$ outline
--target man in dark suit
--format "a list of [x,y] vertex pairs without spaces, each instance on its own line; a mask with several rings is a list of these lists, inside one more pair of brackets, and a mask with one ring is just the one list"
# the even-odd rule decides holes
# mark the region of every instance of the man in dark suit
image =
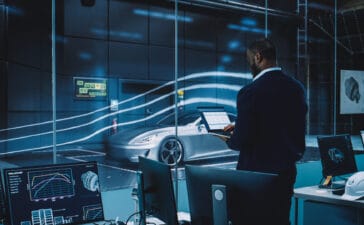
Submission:
[[295,79],[283,73],[276,63],[276,49],[272,42],[267,39],[264,39],[253,42],[248,48],[247,53],[247,59],[251,69],[253,77],[253,82],[240,90],[237,97],[237,119],[234,125],[225,126],[226,131],[232,131],[231,137],[227,142],[228,146],[232,149],[240,151],[239,159],[237,169],[263,172],[279,174],[281,178],[282,184],[279,195],[282,204],[277,206],[277,217],[280,222],[274,223],[283,225],[290,224],[289,219],[291,200],[293,193],[293,187],[296,177],[296,161],[301,158],[305,149],[305,129],[307,106],[305,99],[305,91],[301,83]]

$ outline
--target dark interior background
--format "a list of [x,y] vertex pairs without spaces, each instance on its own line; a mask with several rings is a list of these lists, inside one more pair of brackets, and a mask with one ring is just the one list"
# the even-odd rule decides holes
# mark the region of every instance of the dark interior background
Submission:
[[[56,24],[57,118],[65,118],[89,112],[108,106],[111,99],[124,100],[137,95],[174,79],[174,2],[162,0],[97,0],[93,1],[66,0],[57,2]],[[47,0],[28,1],[24,0],[0,0],[0,130],[52,120],[51,59],[51,1]],[[278,60],[285,72],[299,78],[308,89],[309,97],[308,135],[329,134],[333,132],[333,106],[339,104],[337,99],[334,103],[334,35],[333,22],[334,10],[332,1],[308,1],[308,54],[303,64],[298,64],[297,46],[302,37],[296,33],[304,20],[297,11],[297,3],[293,1],[269,1],[268,31],[269,37],[276,43],[278,50]],[[179,63],[177,76],[182,77],[195,73],[210,71],[219,71],[249,73],[245,60],[245,52],[247,44],[257,38],[264,37],[265,18],[264,11],[255,9],[264,6],[265,0],[251,0],[238,3],[252,5],[257,7],[239,7],[218,1],[211,1],[222,5],[196,3],[200,1],[182,1],[179,8],[178,39]],[[342,10],[338,15],[338,32],[339,36],[337,70],[346,69],[363,70],[364,65],[359,61],[363,55],[363,43],[360,31],[364,15],[362,9],[355,10],[355,16],[343,10],[347,5],[341,3],[337,6]],[[90,125],[57,134],[59,143],[68,141],[72,138],[82,138],[103,127],[111,125],[114,118],[119,122],[142,118],[167,106],[174,105],[173,96],[155,105],[106,118]],[[74,97],[74,77],[97,78],[106,78],[108,85],[107,98],[100,100],[81,100]],[[348,133],[357,135],[363,128],[364,117],[360,114],[354,115],[338,115],[336,127],[338,133]],[[0,142],[0,152],[51,144],[51,133],[27,140]],[[0,133],[1,140],[50,131],[53,125],[48,123],[40,126],[33,126],[18,130],[7,130]],[[80,125],[103,116],[103,113],[96,113],[89,117],[57,123],[57,128],[62,129]],[[202,89],[190,93],[186,98],[206,96],[235,98],[235,94],[222,92],[212,92]],[[173,86],[124,105],[125,109],[147,102],[173,90]],[[182,88],[192,84],[208,82],[235,84],[236,80],[209,80],[202,79],[179,83]],[[87,143],[102,143],[110,133],[108,129],[85,141]],[[156,119],[134,125],[154,124]],[[85,5],[88,1],[92,6]],[[191,109],[197,106],[192,104]]]

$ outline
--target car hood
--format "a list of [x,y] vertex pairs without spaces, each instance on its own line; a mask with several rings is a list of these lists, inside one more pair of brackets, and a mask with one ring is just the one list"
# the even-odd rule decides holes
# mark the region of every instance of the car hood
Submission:
[[128,142],[137,136],[151,131],[160,130],[164,130],[169,128],[166,126],[149,126],[147,127],[143,127],[128,129],[123,129],[119,131],[115,134],[109,137],[109,142],[112,143],[118,143],[118,144],[122,143],[126,143]]

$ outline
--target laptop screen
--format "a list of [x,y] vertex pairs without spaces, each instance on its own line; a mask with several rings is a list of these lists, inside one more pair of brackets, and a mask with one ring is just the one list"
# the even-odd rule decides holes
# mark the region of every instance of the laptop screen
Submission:
[[202,120],[206,127],[208,131],[221,130],[227,125],[231,123],[231,122],[227,113],[228,112],[222,111],[205,111],[207,112],[202,112]]

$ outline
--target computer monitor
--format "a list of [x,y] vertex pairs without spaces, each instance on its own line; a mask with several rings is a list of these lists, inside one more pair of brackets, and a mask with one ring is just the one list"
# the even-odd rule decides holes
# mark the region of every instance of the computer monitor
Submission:
[[157,218],[161,220],[165,223],[169,225],[178,225],[177,212],[174,194],[173,184],[172,179],[171,172],[171,168],[167,165],[163,163],[143,157],[139,157],[139,168],[142,173],[143,183],[143,191],[140,193],[144,196],[140,199],[144,199],[144,203],[142,208],[144,208],[146,216],[152,216]]
[[83,162],[81,163],[44,165],[40,166],[15,168],[4,170],[4,186],[8,210],[8,224],[13,225],[31,225],[54,224],[54,225],[74,223],[83,223],[104,220],[103,208],[98,178],[98,170],[96,162]]
[[0,172],[0,224],[4,224],[5,220],[5,202],[4,193],[3,184],[2,173],[2,169]]
[[323,178],[338,176],[347,174],[357,172],[357,168],[350,136],[349,134],[344,134],[340,135],[322,136],[317,137],[318,145],[319,148],[322,167]]
[[186,165],[185,170],[191,220],[191,225],[213,225],[212,189],[212,185],[222,185],[226,186],[226,191],[227,199],[226,203],[227,207],[227,218],[234,224],[264,224],[269,221],[267,224],[274,224],[274,219],[276,214],[276,210],[279,205],[279,179],[279,175],[264,173],[217,168],[197,166]]

